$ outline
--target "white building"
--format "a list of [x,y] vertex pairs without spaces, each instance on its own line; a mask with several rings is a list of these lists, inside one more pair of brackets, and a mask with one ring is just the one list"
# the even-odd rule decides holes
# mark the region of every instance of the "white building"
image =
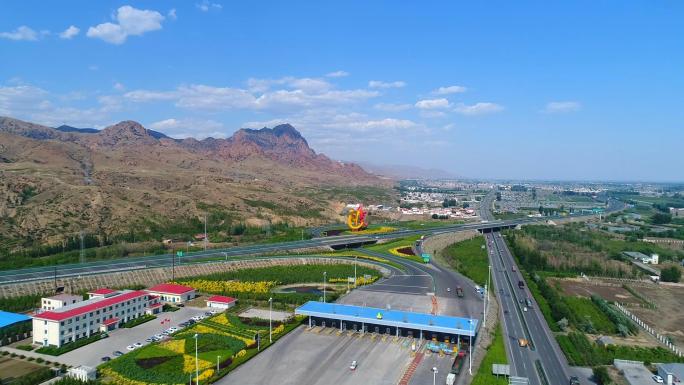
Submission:
[[90,367],[86,366],[76,366],[78,367],[69,368],[67,372],[68,376],[79,380],[83,382],[86,382],[90,380],[95,380],[97,376],[97,372],[95,368]]
[[211,308],[222,309],[227,309],[235,306],[237,299],[230,297],[217,295],[213,295],[206,300],[207,307]]
[[101,288],[96,290],[88,292],[89,299],[98,298],[105,298],[118,294],[118,291],[112,289],[106,288]]
[[68,305],[83,301],[83,297],[79,295],[64,294],[60,294],[50,297],[46,297],[41,299],[41,309],[46,311],[58,309]]
[[134,291],[128,290],[119,292],[108,297],[97,297],[65,306],[60,308],[39,313],[33,316],[33,343],[45,346],[54,346],[58,347],[81,338],[85,338],[99,332],[104,332],[115,329],[118,325],[146,314],[153,314],[159,312],[159,298],[145,291]]
[[182,285],[170,283],[164,283],[152,287],[146,290],[151,294],[159,296],[162,302],[173,303],[175,304],[179,303],[183,303],[192,299],[195,297],[195,290],[194,288]]

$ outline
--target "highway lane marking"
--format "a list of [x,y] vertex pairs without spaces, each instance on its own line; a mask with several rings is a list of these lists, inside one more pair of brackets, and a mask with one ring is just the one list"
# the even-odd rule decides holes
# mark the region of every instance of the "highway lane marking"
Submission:
[[430,275],[428,274],[416,274],[412,275],[408,274],[396,274],[398,275],[393,275],[393,277],[430,277]]
[[422,293],[420,293],[412,291],[400,292],[402,291],[383,290],[379,290],[371,288],[363,288],[358,290],[365,291],[380,292],[398,294],[404,294],[409,295],[414,294],[418,295]]
[[387,284],[380,283],[375,285],[376,286],[383,286],[394,287],[398,287],[415,288],[428,289],[428,287],[423,286],[405,285],[401,285]]

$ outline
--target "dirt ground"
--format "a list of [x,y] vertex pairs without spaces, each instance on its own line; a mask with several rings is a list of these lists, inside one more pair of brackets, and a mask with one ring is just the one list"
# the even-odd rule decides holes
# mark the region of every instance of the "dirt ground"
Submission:
[[34,363],[19,359],[13,359],[3,355],[0,359],[0,381],[4,383],[5,380],[18,377],[32,372],[42,367],[42,366]]
[[636,291],[642,295],[648,302],[656,305],[655,310],[643,306],[643,301],[633,295],[621,286],[599,286],[585,280],[577,279],[553,279],[559,282],[565,295],[571,295],[588,297],[592,294],[597,294],[609,301],[617,301],[626,305],[630,311],[645,322],[673,339],[676,345],[684,347],[684,306],[684,287],[678,286],[648,284],[639,286],[629,285]]

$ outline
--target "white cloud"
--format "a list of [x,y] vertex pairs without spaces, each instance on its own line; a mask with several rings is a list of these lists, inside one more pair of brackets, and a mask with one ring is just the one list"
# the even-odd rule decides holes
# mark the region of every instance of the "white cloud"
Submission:
[[497,104],[488,102],[479,102],[472,105],[460,104],[456,106],[455,111],[460,114],[468,116],[482,115],[494,113],[502,111],[504,107]]
[[247,84],[250,91],[258,93],[260,92],[264,92],[277,85],[292,89],[300,89],[305,91],[320,92],[332,88],[332,85],[323,79],[311,78],[284,77],[279,79],[271,79],[251,78],[247,80]]
[[73,25],[70,25],[67,29],[60,33],[59,36],[62,39],[71,39],[77,35],[78,35],[80,31],[81,30]]
[[11,40],[20,41],[35,41],[39,39],[39,34],[35,30],[23,25],[11,32],[0,32],[0,38],[3,38]]
[[203,139],[208,137],[219,138],[224,138],[227,136],[224,130],[224,124],[213,120],[189,119],[182,119],[171,118],[155,122],[148,125],[149,128],[163,133],[174,138],[179,139],[191,137],[199,139]]
[[383,111],[395,112],[408,110],[409,109],[413,107],[411,104],[404,104],[384,103],[378,103],[374,105],[375,109]]
[[450,105],[449,101],[445,98],[439,98],[435,99],[426,99],[420,100],[416,102],[415,107],[425,110],[440,109],[444,109],[449,107]]
[[87,32],[88,37],[101,39],[109,43],[116,44],[123,44],[126,40],[128,36],[140,36],[147,32],[163,29],[161,23],[165,18],[159,12],[151,10],[140,10],[127,5],[119,8],[113,18],[116,23],[109,22],[100,24],[94,27],[90,27]]
[[114,89],[118,91],[125,91],[126,87],[121,83],[119,82],[115,82],[113,86]]
[[405,87],[406,83],[403,81],[383,82],[385,81],[370,80],[367,87],[372,88],[384,89],[393,88],[400,88]]
[[208,0],[204,0],[200,3],[195,4],[196,8],[202,11],[203,12],[207,12],[211,10],[220,10],[222,9],[222,5],[218,3],[213,3]]
[[[273,81],[269,80],[251,79],[247,82],[251,89],[247,90],[238,88],[198,85],[180,86],[176,90],[168,91],[138,90],[130,91],[124,95],[127,99],[138,102],[175,101],[175,105],[179,107],[216,111],[224,111],[235,109],[272,110],[320,108],[322,107],[356,103],[378,96],[378,92],[360,89],[342,90],[336,90],[328,89],[328,84],[314,79],[305,78],[301,79],[290,78],[284,81],[280,80]],[[289,87],[301,87],[294,89],[267,90],[275,82],[279,84],[285,83]],[[265,90],[259,93],[254,89]]]
[[177,13],[175,8],[171,8],[167,13],[167,17],[171,20],[177,20]]
[[463,93],[467,91],[467,88],[462,86],[455,85],[453,86],[441,87],[437,89],[432,91],[433,94],[440,95],[446,95],[459,93]]
[[581,110],[581,103],[574,101],[562,101],[558,102],[549,102],[545,107],[544,112],[549,113],[562,113],[575,112]]
[[327,77],[333,78],[337,78],[349,76],[349,73],[345,71],[339,70],[337,71],[331,72],[325,75]]

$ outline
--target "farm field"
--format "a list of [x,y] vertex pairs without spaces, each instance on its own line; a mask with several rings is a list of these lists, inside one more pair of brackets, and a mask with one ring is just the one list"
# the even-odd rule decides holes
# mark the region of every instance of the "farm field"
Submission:
[[[596,294],[609,301],[619,302],[626,305],[631,311],[645,322],[662,331],[673,339],[678,346],[684,346],[684,315],[681,311],[684,307],[684,287],[675,285],[659,284],[661,285],[647,284],[641,286],[631,285],[632,290],[638,292],[646,301],[636,297],[625,288],[616,283],[612,286],[600,286],[584,280],[574,279],[549,279],[549,281],[558,282],[562,289],[564,294],[570,296],[583,296],[588,298],[592,294]],[[655,305],[655,308],[647,307],[648,303]]]
[[36,371],[44,366],[39,364],[20,359],[15,359],[8,356],[0,356],[0,383],[7,383],[11,380]]

